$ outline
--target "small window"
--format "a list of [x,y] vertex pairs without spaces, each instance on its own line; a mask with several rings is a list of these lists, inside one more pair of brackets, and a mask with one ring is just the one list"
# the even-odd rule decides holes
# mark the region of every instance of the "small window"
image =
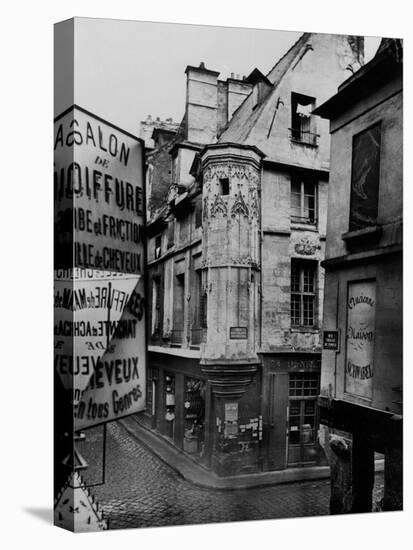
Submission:
[[219,187],[220,193],[222,196],[226,196],[229,195],[229,187],[230,189],[229,183],[229,179],[227,178],[220,178],[219,181]]
[[152,291],[152,335],[159,335],[161,328],[161,303],[162,299],[161,290],[161,282],[159,277],[155,277],[157,278],[153,278]]
[[199,228],[202,224],[202,200],[201,196],[198,196],[195,205],[195,228]]
[[198,279],[199,305],[199,326],[202,328],[207,328],[207,295],[205,287],[203,286],[202,277],[202,272],[198,270],[197,275]]
[[316,185],[314,181],[296,177],[291,177],[291,222],[296,223],[315,224],[317,220],[316,217]]
[[292,260],[291,269],[291,326],[314,327],[316,323],[315,313],[316,311],[316,267],[314,263],[309,261],[303,262]]
[[377,124],[354,136],[353,140],[352,153],[351,191],[350,206],[350,231],[356,231],[367,227],[377,225],[380,167],[381,125]]
[[167,247],[168,249],[172,247],[174,245],[175,233],[175,221],[176,220],[172,219],[168,221],[168,238]]
[[174,286],[173,305],[173,328],[171,337],[173,344],[182,344],[183,340],[184,321],[185,305],[185,276],[183,273],[175,276]]
[[156,259],[160,258],[161,254],[161,247],[162,239],[162,235],[158,235],[155,239],[155,259]]

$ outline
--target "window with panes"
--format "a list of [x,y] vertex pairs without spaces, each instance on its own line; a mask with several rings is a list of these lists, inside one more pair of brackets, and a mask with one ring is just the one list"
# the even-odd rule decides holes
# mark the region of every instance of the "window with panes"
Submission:
[[291,326],[314,327],[316,324],[316,266],[315,262],[307,261],[302,261],[292,260],[291,267]]
[[317,220],[316,199],[316,185],[313,180],[296,177],[291,177],[291,198],[290,202],[291,208],[291,220],[293,223],[316,224]]
[[320,390],[320,374],[316,372],[301,373],[290,373],[289,378],[289,444],[293,445],[300,444],[313,444],[318,426],[317,400]]

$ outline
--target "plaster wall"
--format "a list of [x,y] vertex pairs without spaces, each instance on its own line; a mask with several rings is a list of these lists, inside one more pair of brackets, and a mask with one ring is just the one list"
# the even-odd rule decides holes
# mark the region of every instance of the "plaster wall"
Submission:
[[394,244],[401,241],[401,230],[400,225],[402,218],[402,169],[403,163],[401,142],[402,130],[402,94],[397,92],[396,82],[392,87],[382,90],[378,90],[373,100],[376,105],[372,107],[372,98],[363,109],[364,104],[348,113],[347,124],[342,116],[341,126],[332,126],[333,133],[331,158],[333,167],[330,177],[328,229],[326,252],[326,258],[330,258],[345,255],[347,251],[345,242],[341,236],[349,230],[351,173],[352,144],[354,135],[380,121],[381,123],[380,172],[378,212],[378,224],[384,226],[380,244]]
[[336,92],[338,85],[350,76],[349,65],[359,68],[359,53],[353,50],[347,35],[327,35],[313,34],[283,78],[277,88],[264,103],[264,107],[257,124],[252,128],[245,143],[257,145],[266,155],[268,159],[289,164],[322,170],[329,170],[329,152],[330,142],[328,121],[317,117],[313,131],[319,135],[318,147],[306,146],[292,142],[290,138],[291,118],[291,91],[315,98],[315,106],[319,105]]

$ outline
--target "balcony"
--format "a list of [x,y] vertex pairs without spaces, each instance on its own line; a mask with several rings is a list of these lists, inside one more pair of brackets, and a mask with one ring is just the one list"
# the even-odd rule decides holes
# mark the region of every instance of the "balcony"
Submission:
[[290,140],[295,143],[313,147],[318,147],[319,143],[319,139],[320,135],[312,132],[299,129],[289,128],[290,136]]

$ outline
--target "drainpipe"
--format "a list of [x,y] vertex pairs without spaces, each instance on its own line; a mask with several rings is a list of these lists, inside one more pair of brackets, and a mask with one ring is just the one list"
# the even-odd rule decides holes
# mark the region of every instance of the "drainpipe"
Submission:
[[263,278],[262,257],[263,235],[263,226],[262,203],[262,192],[263,174],[264,172],[263,165],[261,165],[260,195],[260,222],[259,237],[260,241],[259,248],[260,274],[260,297],[259,304],[260,310],[259,317],[260,319],[259,334],[260,349],[262,349],[262,344],[263,310]]

